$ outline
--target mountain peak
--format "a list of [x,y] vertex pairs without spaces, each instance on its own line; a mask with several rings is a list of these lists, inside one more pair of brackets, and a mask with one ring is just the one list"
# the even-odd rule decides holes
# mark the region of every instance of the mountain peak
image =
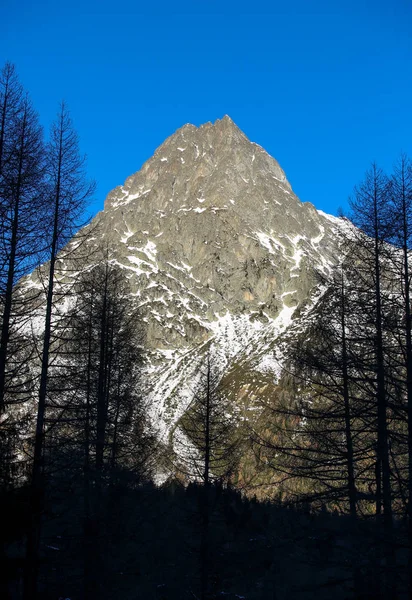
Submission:
[[198,127],[191,124],[186,124],[169,137],[164,142],[138,172],[128,178],[123,185],[112,191],[106,199],[105,208],[115,207],[126,204],[150,193],[150,203],[156,198],[159,210],[172,209],[177,197],[192,204],[197,202],[196,198],[210,189],[209,198],[214,198],[216,205],[224,205],[229,197],[241,196],[246,199],[254,198],[255,209],[266,210],[262,198],[262,194],[254,194],[263,186],[271,188],[275,186],[274,192],[285,200],[284,189],[289,195],[292,191],[285,174],[276,160],[258,145],[250,141],[229,116],[225,116],[213,122],[208,122]]
[[[147,390],[155,418],[161,421],[166,436],[186,408],[185,399],[190,398],[190,389],[202,351],[212,344],[221,357],[223,369],[235,368],[254,355],[254,371],[258,377],[275,376],[278,368],[268,345],[287,328],[293,316],[304,308],[316,290],[319,272],[326,277],[336,263],[337,249],[335,224],[309,204],[302,204],[292,191],[280,166],[264,149],[249,140],[227,115],[221,119],[200,126],[186,125],[167,138],[140,170],[109,194],[103,211],[95,219],[99,234],[85,239],[92,258],[98,249],[109,248],[111,261],[125,273],[130,285],[130,305],[138,308],[144,330],[148,355]],[[243,394],[251,382],[242,378]]]
[[208,121],[202,124],[198,127],[191,123],[187,123],[178,129],[176,133],[183,129],[194,130],[198,130],[203,128],[220,127],[218,126],[228,127],[232,127],[240,130],[240,129],[229,115],[225,114],[222,118],[214,120],[214,122]]
[[248,138],[243,132],[236,124],[228,115],[224,115],[223,118],[217,120],[213,123],[212,128],[218,132],[221,132],[232,140],[233,139],[243,139],[249,142]]
[[215,128],[220,126],[226,128],[232,128],[241,131],[239,127],[236,124],[231,118],[230,116],[226,114],[221,119],[217,119],[214,124]]
[[234,137],[244,138],[242,139],[249,141],[247,137],[231,118],[230,116],[224,115],[221,119],[217,119],[213,122],[209,121],[203,124],[198,127],[190,123],[185,124],[174,133],[171,137],[172,139],[180,136],[184,139],[186,135],[201,135],[214,134],[218,135],[224,133],[229,136],[230,140]]

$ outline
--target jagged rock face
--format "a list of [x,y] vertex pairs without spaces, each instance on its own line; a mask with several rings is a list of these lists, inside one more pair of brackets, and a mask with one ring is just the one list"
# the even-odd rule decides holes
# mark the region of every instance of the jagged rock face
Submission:
[[284,306],[295,307],[307,299],[314,284],[314,269],[325,273],[334,262],[336,248],[331,221],[315,209],[313,205],[301,203],[294,194],[279,164],[260,147],[250,142],[228,116],[214,124],[208,123],[198,128],[187,124],[165,141],[141,170],[107,196],[104,212],[98,216],[103,244],[107,244],[116,260],[129,272],[133,290],[147,308],[148,342],[152,348],[193,345],[209,337],[209,323],[228,311],[233,315],[248,314],[264,321],[277,316]]
[[317,211],[313,205],[300,202],[293,192],[279,164],[259,146],[249,141],[228,116],[220,120],[197,127],[187,124],[165,141],[139,171],[108,195],[104,207],[89,227],[92,232],[87,241],[91,257],[96,247],[108,248],[110,259],[126,272],[131,288],[131,304],[138,305],[146,329],[148,394],[151,403],[153,419],[166,436],[186,407],[191,395],[191,384],[204,349],[212,344],[214,354],[219,357],[223,376],[235,365],[247,364],[247,381],[242,381],[237,368],[236,395],[246,397],[252,379],[257,387],[277,378],[282,357],[276,354],[276,340],[309,300],[316,301],[316,271],[328,275],[339,255],[335,233],[340,226],[340,220]]

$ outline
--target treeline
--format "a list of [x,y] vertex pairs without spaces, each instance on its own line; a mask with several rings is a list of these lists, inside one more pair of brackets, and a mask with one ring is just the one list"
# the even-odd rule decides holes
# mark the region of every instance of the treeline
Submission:
[[[141,391],[144,336],[139,315],[130,302],[131,292],[125,276],[107,248],[90,252],[88,237],[99,235],[99,230],[86,226],[73,238],[95,186],[86,179],[85,159],[80,155],[77,137],[64,102],[46,140],[37,116],[10,63],[1,72],[0,87],[1,158],[0,187],[1,218],[0,227],[1,276],[0,287],[2,334],[0,341],[0,488],[1,514],[8,520],[2,531],[2,560],[9,574],[0,581],[2,597],[31,599],[56,597],[48,587],[54,580],[46,570],[55,567],[47,557],[56,522],[61,529],[71,528],[77,555],[68,571],[79,579],[77,585],[62,584],[88,600],[105,594],[104,571],[110,568],[106,559],[113,548],[114,531],[111,520],[123,498],[141,498],[135,492],[148,486],[149,498],[154,494],[150,486],[157,457],[167,462],[166,471],[174,470],[183,479],[197,478],[201,483],[194,523],[200,522],[198,555],[194,562],[200,598],[208,598],[211,585],[211,521],[217,489],[233,475],[239,453],[233,425],[228,418],[228,404],[217,391],[218,381],[215,366],[207,359],[193,386],[193,399],[171,442],[181,453],[163,453],[150,427],[147,406]],[[132,517],[139,523],[149,510],[144,499],[144,507],[135,507]]]
[[[0,254],[1,319],[0,360],[1,461],[0,472],[2,493],[6,495],[16,484],[17,472],[26,461],[30,491],[27,504],[25,598],[35,598],[41,516],[43,507],[45,431],[46,407],[49,400],[49,373],[54,334],[53,311],[54,307],[57,254],[71,236],[78,225],[77,220],[83,212],[85,202],[93,188],[84,181],[84,161],[79,155],[76,137],[66,108],[63,103],[46,141],[37,115],[27,94],[19,82],[13,65],[8,63],[2,70],[0,81],[0,170],[1,231]],[[25,294],[21,278],[36,266],[42,260],[48,260],[39,294]],[[30,332],[40,296],[44,293],[45,298],[41,329],[43,334],[37,344]],[[28,405],[36,396],[37,400],[34,440],[22,447],[21,442],[24,437],[32,437],[31,415],[25,411]],[[29,456],[27,461],[20,460],[25,453]]]
[[[412,166],[407,156],[402,156],[389,177],[374,164],[354,193],[350,205],[350,214],[339,231],[341,256],[331,281],[324,282],[323,295],[314,311],[308,313],[305,331],[297,343],[291,342],[291,358],[285,374],[289,381],[290,393],[275,405],[265,407],[265,414],[270,423],[265,434],[255,436],[256,446],[265,448],[270,467],[283,479],[289,498],[350,515],[355,529],[366,517],[376,521],[371,545],[375,552],[376,577],[374,591],[375,597],[394,598],[406,589],[412,594],[412,364],[411,319]],[[359,560],[353,567],[359,570]]]
[[[33,600],[45,593],[37,588],[44,545],[42,535],[44,523],[53,516],[51,500],[57,489],[68,494],[81,487],[83,503],[78,519],[82,524],[85,597],[98,597],[95,588],[100,565],[99,532],[104,529],[102,511],[110,490],[113,495],[122,472],[134,486],[150,478],[153,441],[140,392],[140,372],[143,338],[135,312],[130,308],[127,281],[110,260],[108,253],[92,257],[82,250],[82,244],[91,233],[89,226],[75,241],[69,242],[84,218],[86,203],[93,193],[94,184],[86,179],[85,158],[79,152],[78,140],[66,106],[63,102],[46,139],[39,123],[39,118],[18,79],[13,65],[6,64],[0,75],[0,291],[1,310],[0,365],[0,488],[3,517],[7,522],[2,529],[2,563],[7,566],[14,551],[20,563],[17,597]],[[1,582],[2,598],[11,594],[6,576]]]

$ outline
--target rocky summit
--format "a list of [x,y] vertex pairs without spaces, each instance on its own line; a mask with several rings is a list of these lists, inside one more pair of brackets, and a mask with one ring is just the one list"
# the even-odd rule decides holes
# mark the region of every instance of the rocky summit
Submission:
[[[250,141],[229,117],[197,127],[187,124],[166,140],[141,169],[108,194],[104,208],[88,227],[92,232],[85,242],[92,247],[108,248],[110,259],[125,271],[131,290],[131,303],[138,307],[145,330],[147,348],[146,379],[153,420],[164,438],[185,410],[191,394],[193,377],[206,348],[212,347],[224,377],[237,368],[236,382],[231,385],[233,401],[276,383],[284,352],[281,342],[286,331],[298,327],[304,311],[315,304],[320,295],[318,274],[328,277],[339,254],[336,237],[341,220],[318,211],[311,203],[303,203],[297,198],[277,161],[258,145]],[[74,246],[78,236],[84,236],[84,229],[71,242]]]

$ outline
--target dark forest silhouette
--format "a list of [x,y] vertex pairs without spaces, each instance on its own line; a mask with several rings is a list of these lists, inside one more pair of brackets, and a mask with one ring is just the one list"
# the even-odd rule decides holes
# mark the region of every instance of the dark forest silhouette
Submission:
[[[93,195],[67,107],[63,102],[46,140],[39,119],[17,77],[14,66],[6,63],[0,75],[0,511],[2,522],[0,596],[12,599],[190,599],[236,598],[257,599],[316,598],[412,598],[412,336],[410,250],[412,235],[412,164],[402,155],[389,177],[373,164],[351,199],[350,214],[340,232],[341,255],[332,278],[318,283],[325,288],[316,308],[309,314],[302,336],[290,342],[288,359],[275,396],[260,403],[260,417],[247,424],[235,421],[215,366],[212,346],[203,355],[192,401],[171,436],[177,454],[159,444],[152,430],[141,384],[145,334],[138,311],[130,309],[128,281],[104,248],[91,258],[69,242],[81,224],[87,200]],[[245,485],[241,479],[242,463],[252,457],[261,476],[259,488]],[[158,461],[168,465],[170,476],[160,487],[154,484]],[[36,270],[39,285],[33,287],[24,277]]]

